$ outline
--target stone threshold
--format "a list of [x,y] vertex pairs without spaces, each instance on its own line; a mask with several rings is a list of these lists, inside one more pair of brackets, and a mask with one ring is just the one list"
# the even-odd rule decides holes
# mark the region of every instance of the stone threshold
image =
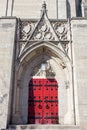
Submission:
[[31,124],[33,125],[11,125],[8,127],[10,128],[5,130],[34,130],[32,129],[39,130],[49,130],[47,129],[51,130],[55,129],[56,130],[80,130],[80,126],[72,125],[53,125],[49,124],[45,125],[37,124],[39,125],[35,125]]

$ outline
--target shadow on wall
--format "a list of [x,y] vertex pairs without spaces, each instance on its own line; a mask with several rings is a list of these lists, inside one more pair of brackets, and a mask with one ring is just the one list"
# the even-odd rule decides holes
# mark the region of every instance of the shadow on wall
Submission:
[[[76,0],[76,16],[78,17],[82,17],[82,13],[81,4],[82,0]],[[67,18],[71,18],[71,8],[70,4],[68,0],[66,0],[67,8]]]
[[76,13],[77,17],[82,17],[82,11],[81,6],[82,0],[78,0],[78,4],[76,1]]
[[70,4],[68,0],[66,0],[67,10],[67,18],[71,18],[71,9]]

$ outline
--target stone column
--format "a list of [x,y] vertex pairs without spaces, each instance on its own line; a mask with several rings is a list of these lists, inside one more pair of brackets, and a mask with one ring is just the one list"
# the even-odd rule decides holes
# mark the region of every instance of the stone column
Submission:
[[9,0],[8,2],[7,15],[8,16],[12,16],[13,10],[14,0]]
[[82,13],[82,17],[84,17],[85,16],[84,11],[84,2],[82,0],[81,7]]
[[87,17],[87,2],[82,1],[82,15],[83,17]]
[[71,19],[72,17],[76,17],[76,7],[75,3],[76,5],[75,0],[67,0],[69,7],[70,15]]

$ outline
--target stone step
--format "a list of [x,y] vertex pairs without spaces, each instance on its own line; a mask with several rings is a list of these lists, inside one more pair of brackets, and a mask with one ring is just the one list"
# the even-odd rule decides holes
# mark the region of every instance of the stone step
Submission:
[[57,130],[80,130],[80,127],[79,126],[71,125],[11,125],[10,124],[9,129],[6,130],[31,130],[35,129],[36,130],[54,130],[52,129]]

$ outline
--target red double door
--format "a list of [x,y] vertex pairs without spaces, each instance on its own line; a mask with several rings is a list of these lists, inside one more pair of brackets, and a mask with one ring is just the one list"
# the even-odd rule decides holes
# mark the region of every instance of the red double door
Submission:
[[58,124],[58,85],[56,80],[54,79],[37,79],[33,78],[35,79],[31,79],[29,85],[29,95],[28,100],[29,98],[28,103],[28,124]]

